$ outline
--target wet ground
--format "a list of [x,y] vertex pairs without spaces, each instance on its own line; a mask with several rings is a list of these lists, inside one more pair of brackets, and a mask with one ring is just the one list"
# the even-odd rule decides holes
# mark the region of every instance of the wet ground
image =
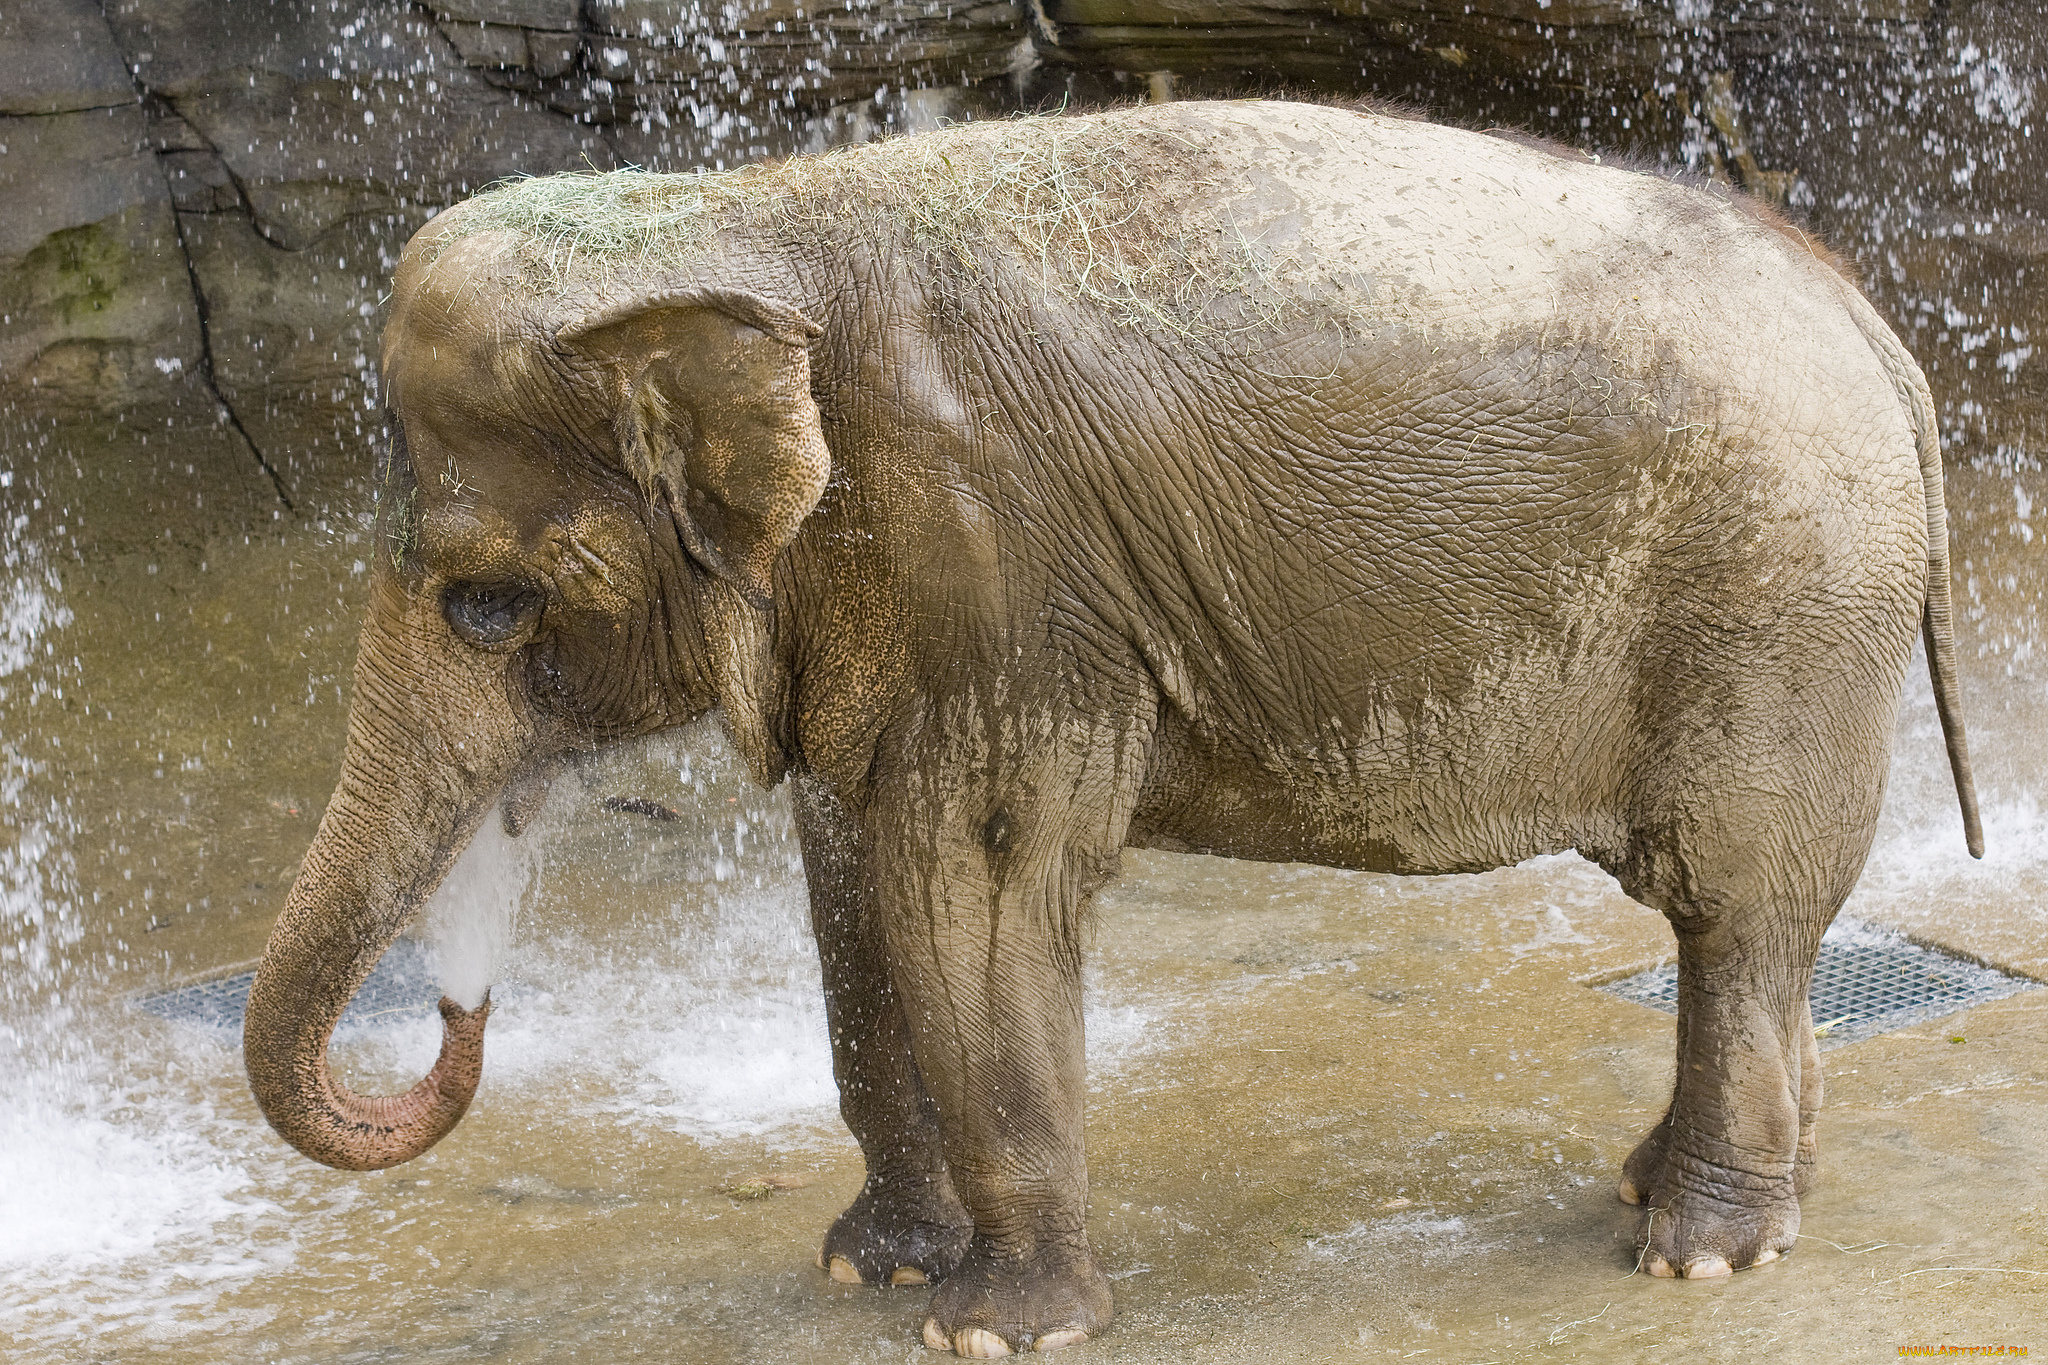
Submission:
[[[344,1175],[298,1159],[255,1115],[233,1036],[144,1015],[133,999],[255,958],[335,775],[364,550],[355,522],[308,520],[148,553],[70,556],[45,529],[17,532],[0,623],[0,792],[9,822],[0,880],[0,1355],[11,1361],[920,1361],[921,1290],[837,1286],[811,1265],[819,1234],[860,1183],[860,1158],[837,1121],[799,880],[781,801],[746,787],[710,732],[608,759],[560,784],[532,841],[469,858],[454,894],[520,901],[472,1116],[428,1157],[388,1173]],[[1797,1255],[1724,1282],[1670,1283],[1630,1272],[1635,1213],[1612,1195],[1619,1163],[1669,1094],[1671,1018],[1588,987],[1669,955],[1665,923],[1570,855],[1477,877],[1408,879],[1140,852],[1100,904],[1090,978],[1092,1230],[1120,1295],[1116,1326],[1072,1361],[1617,1361],[1895,1358],[1901,1345],[2048,1345],[2048,992],[2028,993],[1828,1053],[1822,1190],[1808,1199]],[[2039,612],[2047,549],[2028,521],[2048,482],[2035,472],[1953,474],[1963,666],[1991,852],[1981,865],[1965,856],[1923,672],[1901,717],[1891,804],[1852,914],[2047,979],[2048,744]],[[341,1054],[359,1088],[407,1084],[433,1055],[426,1021],[399,1016],[356,1036]],[[613,795],[648,797],[683,812],[673,824],[603,809]],[[524,894],[490,858],[538,864]]]

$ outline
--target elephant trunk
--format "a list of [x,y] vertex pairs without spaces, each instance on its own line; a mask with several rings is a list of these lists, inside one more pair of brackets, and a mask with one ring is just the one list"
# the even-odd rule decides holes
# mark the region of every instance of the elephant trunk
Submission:
[[427,1075],[402,1096],[370,1097],[352,1092],[331,1073],[327,1048],[342,1012],[392,942],[414,918],[453,863],[512,769],[526,737],[511,705],[502,660],[426,659],[404,641],[432,643],[430,621],[418,621],[392,593],[365,627],[342,777],[268,943],[251,988],[244,1026],[245,1065],[258,1103],[270,1124],[305,1156],[343,1170],[381,1169],[412,1159],[433,1146],[461,1120],[480,1080],[488,995],[472,1010],[442,998],[443,1037],[439,1057]]

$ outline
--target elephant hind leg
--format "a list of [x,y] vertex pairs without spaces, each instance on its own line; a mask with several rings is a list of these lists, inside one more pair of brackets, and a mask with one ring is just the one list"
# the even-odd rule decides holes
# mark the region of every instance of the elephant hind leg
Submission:
[[1809,999],[1803,991],[1796,1027],[1802,1049],[1800,1104],[1800,1132],[1795,1164],[1795,1193],[1801,1198],[1817,1190],[1820,1184],[1816,1130],[1817,1118],[1823,1102],[1823,1074]]
[[[1819,1188],[1816,1122],[1823,1100],[1822,1068],[1808,1000],[1802,997],[1792,1029],[1801,1051],[1799,1075],[1799,1123],[1794,1172],[1794,1194],[1801,1198]],[[1656,1189],[1663,1179],[1666,1146],[1676,1104],[1667,1106],[1665,1114],[1626,1159],[1617,1188],[1620,1199],[1632,1205],[1642,1205],[1646,1192]]]
[[1757,798],[1752,788],[1742,809],[1708,810],[1633,841],[1638,855],[1609,866],[1630,895],[1665,912],[1676,933],[1679,965],[1676,1078],[1670,1109],[1625,1162],[1619,1193],[1645,1210],[1637,1241],[1643,1269],[1660,1276],[1710,1277],[1775,1259],[1792,1250],[1799,1226],[1799,1196],[1815,1184],[1814,1120],[1821,1098],[1820,1070],[1807,994],[1822,935],[1853,884],[1868,846],[1870,823],[1860,810],[1833,813],[1839,824],[1799,818],[1795,802]]

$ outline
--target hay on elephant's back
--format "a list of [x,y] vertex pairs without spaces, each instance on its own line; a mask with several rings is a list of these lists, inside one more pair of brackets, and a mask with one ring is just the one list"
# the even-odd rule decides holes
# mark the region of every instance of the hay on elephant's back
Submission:
[[708,254],[724,233],[766,230],[829,240],[850,233],[888,250],[917,247],[947,270],[969,277],[985,276],[1001,258],[1020,266],[1044,290],[1095,302],[1121,323],[1158,325],[1172,331],[1235,330],[1269,320],[1285,307],[1270,254],[1213,215],[1214,198],[1232,173],[1195,144],[1169,131],[1094,118],[1050,116],[974,124],[717,173],[660,174],[636,170],[563,174],[503,182],[461,206],[441,242],[492,230],[522,234],[529,273],[540,290],[561,290],[577,279],[631,265],[683,266]]

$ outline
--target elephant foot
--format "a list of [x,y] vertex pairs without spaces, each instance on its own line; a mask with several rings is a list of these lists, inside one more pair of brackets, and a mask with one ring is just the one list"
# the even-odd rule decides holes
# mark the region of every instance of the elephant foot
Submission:
[[1794,1247],[1801,1213],[1794,1197],[1759,1208],[1727,1204],[1708,1196],[1685,1194],[1675,1198],[1667,1205],[1648,1201],[1637,1240],[1641,1269],[1655,1277],[1699,1279],[1723,1277],[1737,1270],[1764,1265],[1789,1253]]
[[816,1263],[838,1282],[900,1285],[934,1284],[946,1279],[963,1258],[973,1233],[973,1222],[943,1173],[891,1184],[872,1181],[835,1221],[826,1235]]
[[977,1240],[960,1265],[933,1297],[922,1334],[927,1347],[971,1358],[994,1358],[1027,1351],[1048,1352],[1083,1343],[1106,1328],[1115,1313],[1109,1281],[1085,1243],[1077,1247],[1046,1247],[1023,1259],[999,1255]]
[[1631,1155],[1617,1189],[1622,1199],[1645,1209],[1636,1240],[1640,1269],[1657,1278],[1711,1279],[1779,1259],[1793,1249],[1801,1219],[1795,1181],[1767,1182],[1783,1185],[1777,1192],[1761,1187],[1758,1178],[1745,1172],[1724,1172],[1701,1163],[1672,1161],[1654,1135]]

